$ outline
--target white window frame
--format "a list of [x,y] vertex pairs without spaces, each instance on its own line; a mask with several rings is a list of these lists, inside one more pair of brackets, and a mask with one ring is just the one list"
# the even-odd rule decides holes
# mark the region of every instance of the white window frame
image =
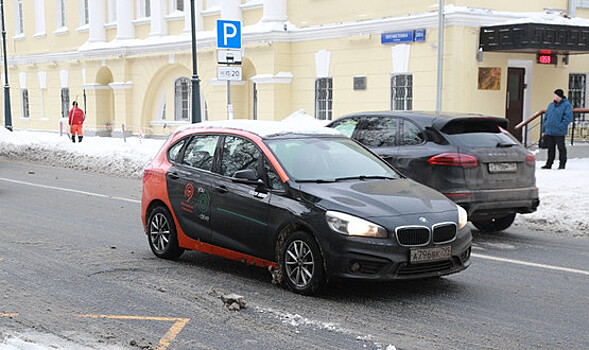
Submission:
[[190,78],[186,77],[178,77],[174,82],[174,121],[191,121],[191,82]]
[[[333,104],[333,77],[323,77],[315,79],[315,90],[314,88],[315,96],[314,100],[315,102],[315,118],[319,120],[332,120]],[[324,87],[318,86],[325,82]]]
[[63,29],[68,27],[67,24],[67,11],[66,0],[56,0],[56,26],[58,30]]
[[15,12],[15,36],[23,36],[24,34],[24,4],[23,0],[15,0],[14,4],[15,4],[14,10]]
[[[398,74],[391,74],[390,81],[390,106],[391,110],[413,110],[413,73],[400,73]],[[411,77],[411,84],[398,85],[394,85],[396,78],[402,76],[406,77]],[[402,96],[399,92],[403,92]],[[407,79],[404,80],[407,82]]]
[[79,26],[81,27],[89,25],[89,1],[91,0],[79,0]]
[[177,12],[184,13],[186,10],[186,5],[187,7],[185,0],[170,0],[170,6],[169,4],[170,12],[173,13]]
[[45,0],[35,0],[34,4],[35,16],[35,35],[33,36],[42,36],[46,35],[45,11]]
[[221,9],[222,5],[221,0],[207,0],[206,3],[206,9],[209,10],[217,9]]
[[136,5],[137,3],[137,19],[150,18],[151,16],[151,1],[155,1],[153,0],[137,0]]

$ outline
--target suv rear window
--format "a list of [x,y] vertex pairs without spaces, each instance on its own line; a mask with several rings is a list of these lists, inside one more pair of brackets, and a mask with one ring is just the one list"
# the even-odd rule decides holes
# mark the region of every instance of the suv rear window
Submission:
[[499,144],[516,144],[519,142],[504,130],[498,121],[491,119],[460,119],[451,121],[444,125],[440,131],[449,139],[450,143],[461,146],[478,147],[495,147]]

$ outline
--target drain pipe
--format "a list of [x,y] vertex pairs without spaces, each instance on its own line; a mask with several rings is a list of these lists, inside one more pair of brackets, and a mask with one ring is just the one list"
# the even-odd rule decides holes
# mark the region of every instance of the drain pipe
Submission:
[[436,114],[441,112],[442,106],[442,89],[443,67],[443,51],[444,29],[444,0],[440,0],[439,3],[438,36],[438,52],[437,75],[437,87],[436,110]]
[[569,0],[568,12],[568,16],[571,18],[573,18],[576,16],[577,0]]

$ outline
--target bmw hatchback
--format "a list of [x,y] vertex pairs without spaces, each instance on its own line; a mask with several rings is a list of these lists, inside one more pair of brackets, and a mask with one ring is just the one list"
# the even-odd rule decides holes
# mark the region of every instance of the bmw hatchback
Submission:
[[157,155],[144,170],[142,202],[142,219],[150,248],[157,257],[168,259],[176,259],[186,250],[194,250],[229,258],[272,270],[276,279],[294,292],[311,295],[332,278],[342,278],[381,280],[426,278],[447,275],[464,270],[470,263],[471,235],[465,211],[436,191],[404,177],[366,148],[333,129],[308,127],[286,122],[266,122],[242,120],[193,124],[171,135]]
[[535,211],[539,204],[538,188],[535,183],[535,158],[520,142],[507,132],[507,119],[468,114],[436,114],[425,112],[403,111],[353,113],[338,119],[328,125],[363,144],[379,155],[402,174],[418,182],[438,190],[467,210],[470,219],[474,226],[483,231],[500,231],[506,229],[513,223],[517,213],[530,213]]

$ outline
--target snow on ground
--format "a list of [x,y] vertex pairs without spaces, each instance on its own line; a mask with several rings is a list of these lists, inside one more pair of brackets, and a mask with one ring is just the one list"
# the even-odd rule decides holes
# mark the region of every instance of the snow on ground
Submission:
[[[163,143],[164,139],[143,139],[132,137],[126,139],[118,138],[84,137],[83,143],[72,143],[65,134],[61,137],[58,133],[23,131],[10,132],[0,127],[0,156],[12,159],[24,159],[38,161],[57,166],[123,177],[141,177],[143,168],[158,151]],[[589,237],[589,215],[586,215],[589,205],[589,197],[586,192],[589,187],[589,158],[575,158],[568,161],[566,170],[545,170],[539,168],[544,162],[538,160],[536,174],[541,203],[536,213],[517,215],[515,226],[548,231],[553,233],[578,237]]]

